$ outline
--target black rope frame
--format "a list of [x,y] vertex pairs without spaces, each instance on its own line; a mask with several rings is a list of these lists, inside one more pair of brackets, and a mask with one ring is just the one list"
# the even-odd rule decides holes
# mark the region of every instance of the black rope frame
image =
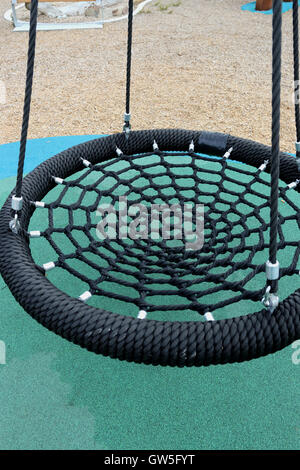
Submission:
[[[274,352],[281,349],[300,337],[300,289],[280,303],[273,315],[265,309],[253,314],[230,319],[208,322],[165,322],[133,318],[95,308],[68,296],[52,285],[36,266],[31,256],[28,240],[24,234],[15,235],[8,227],[11,214],[9,197],[0,214],[0,271],[13,294],[27,312],[46,327],[67,339],[91,351],[112,357],[140,363],[176,366],[196,366],[248,360]],[[92,141],[69,149],[43,163],[25,178],[23,184],[24,205],[20,222],[26,231],[33,209],[29,201],[40,200],[54,185],[52,174],[64,179],[82,168],[82,158],[87,159],[92,163],[108,160],[114,154],[117,146],[127,154],[151,152],[154,139],[163,151],[178,151],[188,149],[191,141],[195,141],[195,151],[199,152],[208,150],[197,144],[202,133],[179,130],[156,130],[147,131],[131,132],[128,140],[123,133]],[[227,140],[227,148],[233,147],[232,158],[239,161],[258,167],[271,157],[271,149],[257,143],[229,136]],[[295,158],[281,153],[280,162],[280,178],[288,184],[294,181],[296,176],[300,176]]]

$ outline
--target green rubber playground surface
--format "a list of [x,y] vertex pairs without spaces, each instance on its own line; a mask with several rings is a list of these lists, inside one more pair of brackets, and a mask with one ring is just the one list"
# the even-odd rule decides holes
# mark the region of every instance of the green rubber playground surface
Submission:
[[[300,449],[300,365],[293,364],[292,357],[295,351],[291,346],[273,355],[246,363],[204,368],[168,368],[131,364],[96,355],[66,341],[45,329],[29,316],[17,303],[1,278],[0,280],[0,340],[6,344],[6,364],[0,364],[1,409],[0,414],[0,449],[104,449],[108,450],[159,449],[187,450],[192,449]],[[62,273],[49,272],[49,279],[72,295],[85,290],[76,281],[65,281]],[[14,185],[15,176],[1,178],[0,199],[1,206]],[[37,262],[47,262],[53,258],[50,247],[41,249],[36,245],[35,254]],[[40,229],[45,221],[42,209],[36,212],[32,222],[32,230]],[[282,298],[297,288],[297,280],[292,279],[281,286]],[[232,307],[222,315],[228,316],[243,313]],[[253,304],[253,311],[260,310],[260,305]],[[40,227],[34,225],[38,220]]]

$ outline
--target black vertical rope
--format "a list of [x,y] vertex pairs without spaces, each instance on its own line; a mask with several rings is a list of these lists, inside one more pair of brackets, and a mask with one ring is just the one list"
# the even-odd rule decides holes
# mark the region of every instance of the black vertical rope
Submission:
[[21,198],[22,190],[23,173],[26,149],[30,111],[33,78],[36,38],[36,33],[38,10],[38,0],[32,0],[31,3],[30,22],[28,51],[27,68],[26,83],[24,103],[22,129],[21,133],[19,157],[16,188],[16,196]]
[[[277,258],[278,217],[279,180],[280,142],[280,104],[281,82],[281,53],[282,31],[282,0],[273,0],[273,35],[272,58],[272,145],[271,168],[271,186],[270,239],[270,244],[269,259],[272,264],[276,264]],[[276,293],[278,281],[271,281],[271,291]]]
[[127,48],[127,59],[126,82],[126,110],[125,110],[127,117],[124,121],[124,129],[130,129],[130,102],[131,80],[131,70],[132,48],[132,40],[133,18],[133,0],[129,0],[128,5],[128,25]]
[[[294,92],[295,114],[296,136],[296,142],[300,142],[300,121],[299,98],[299,32],[298,9],[298,0],[293,0],[293,44],[294,66]],[[296,154],[297,158],[300,158],[300,151],[297,149]]]

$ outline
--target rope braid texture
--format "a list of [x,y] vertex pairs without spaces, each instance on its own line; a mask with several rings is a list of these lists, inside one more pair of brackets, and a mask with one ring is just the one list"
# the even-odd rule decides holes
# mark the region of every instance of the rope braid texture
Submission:
[[24,165],[27,141],[28,129],[30,114],[31,100],[33,80],[36,43],[36,34],[38,10],[38,0],[31,0],[30,21],[29,40],[27,66],[26,81],[22,126],[20,143],[19,160],[18,164],[16,188],[16,197],[22,197],[22,185]]
[[[34,264],[27,236],[13,234],[8,228],[11,195],[0,212],[0,271],[16,299],[31,316],[55,333],[94,352],[123,360],[156,365],[185,366],[195,366],[245,361],[265,355],[281,349],[300,337],[300,294],[299,290],[280,303],[272,315],[264,309],[256,313],[217,321],[170,321],[140,320],[136,318],[137,307],[133,304],[132,316],[126,316],[91,306],[67,295],[53,285]],[[127,163],[129,156],[154,152],[152,148],[154,139],[162,152],[184,152],[187,156],[191,141],[195,141],[195,154],[208,151],[201,143],[203,133],[180,130],[131,131],[128,140],[123,133],[91,141],[69,149],[43,163],[23,179],[24,206],[21,217],[22,226],[27,230],[34,208],[29,201],[40,201],[54,186],[52,175],[65,179],[82,169],[82,158],[88,159],[93,166],[115,158],[116,147],[122,149]],[[231,158],[258,168],[271,157],[271,149],[260,144],[225,135],[226,149],[233,147]],[[289,184],[300,176],[295,159],[285,154],[280,155],[280,173],[282,182]],[[295,268],[299,254],[298,241],[291,243],[295,250],[292,263]],[[223,155],[217,148],[212,148],[213,155]],[[298,197],[299,185],[290,191]],[[253,170],[249,178],[255,178]],[[287,198],[283,186],[283,196]],[[296,204],[294,211],[298,213]],[[215,174],[210,172],[210,178]]]
[[131,129],[130,122],[130,99],[131,77],[131,70],[132,48],[132,41],[133,19],[133,0],[129,0],[128,5],[128,24],[127,47],[127,56],[126,79],[126,105],[125,112],[124,127],[124,131],[128,133]]
[[[279,145],[280,139],[280,103],[281,81],[281,52],[282,30],[282,0],[273,0],[273,37],[272,60],[272,147],[271,170],[271,185],[270,208],[270,241],[269,260],[274,265],[277,261],[278,215],[278,201],[279,195],[278,191],[279,169],[279,161],[280,149]],[[271,288],[271,292],[276,293],[278,288],[278,279],[270,282]]]

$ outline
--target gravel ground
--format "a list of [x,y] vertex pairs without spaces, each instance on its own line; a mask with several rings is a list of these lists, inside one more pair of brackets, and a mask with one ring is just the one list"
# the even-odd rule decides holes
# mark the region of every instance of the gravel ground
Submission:
[[[220,131],[270,144],[271,132],[271,16],[240,11],[241,0],[155,0],[135,17],[132,88],[132,124],[135,129],[145,128],[172,127]],[[38,32],[36,68],[29,136],[33,138],[60,135],[111,133],[121,130],[124,110],[126,49],[126,21],[108,24],[101,30]],[[26,61],[27,33],[12,33],[12,25],[3,19],[3,15],[10,5],[10,0],[1,0],[0,13],[0,80],[4,81],[7,89],[7,103],[0,106],[0,144],[19,140],[22,112]],[[295,138],[292,92],[292,15],[289,11],[284,16],[283,52],[282,150],[293,151]]]

